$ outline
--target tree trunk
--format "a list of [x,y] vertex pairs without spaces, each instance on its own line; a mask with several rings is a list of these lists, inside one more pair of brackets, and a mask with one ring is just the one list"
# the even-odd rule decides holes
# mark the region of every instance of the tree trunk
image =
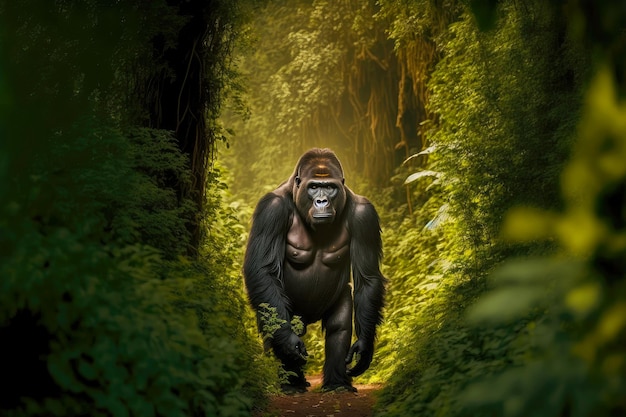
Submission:
[[156,62],[163,64],[159,73],[149,83],[146,106],[149,112],[149,127],[173,131],[181,151],[188,156],[192,174],[191,187],[176,183],[168,184],[174,189],[178,190],[179,201],[185,198],[191,199],[195,204],[195,213],[188,218],[187,227],[191,237],[188,252],[189,256],[196,256],[201,238],[200,220],[203,207],[208,158],[212,151],[215,135],[207,129],[207,105],[211,89],[209,85],[210,75],[206,67],[208,56],[207,39],[221,39],[220,34],[211,33],[219,30],[219,24],[208,25],[213,18],[211,11],[211,3],[204,0],[169,0],[168,5],[178,9],[178,15],[186,20],[172,40],[172,35],[165,30],[153,38],[153,51]]

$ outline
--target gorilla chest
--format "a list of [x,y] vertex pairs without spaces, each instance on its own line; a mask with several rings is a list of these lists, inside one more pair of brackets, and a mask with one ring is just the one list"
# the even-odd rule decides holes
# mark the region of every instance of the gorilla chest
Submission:
[[327,228],[323,230],[312,231],[304,226],[299,216],[295,215],[292,224],[287,234],[285,259],[295,270],[310,270],[310,272],[329,272],[340,267],[348,262],[350,245],[350,235],[345,225],[339,224],[332,228]]
[[287,235],[286,249],[283,276],[284,291],[292,303],[293,312],[303,316],[304,321],[311,322],[318,320],[336,301],[349,282],[349,272],[350,236],[348,231],[344,225],[338,225],[337,230],[330,231],[326,230],[324,236],[315,235],[319,231],[311,231],[302,224],[300,219],[295,219]]

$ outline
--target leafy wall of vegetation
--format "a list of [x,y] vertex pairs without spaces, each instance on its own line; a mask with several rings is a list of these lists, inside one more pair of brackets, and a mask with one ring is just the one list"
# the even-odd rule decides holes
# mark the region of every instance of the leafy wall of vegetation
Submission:
[[[3,392],[0,396],[0,414],[10,416],[130,416],[249,415],[254,402],[262,399],[267,386],[272,384],[272,370],[266,371],[259,342],[248,330],[253,321],[242,293],[237,260],[231,248],[239,243],[239,230],[227,227],[234,217],[222,199],[224,185],[216,170],[209,175],[194,168],[195,157],[209,163],[207,152],[191,155],[183,145],[185,132],[150,127],[145,120],[152,109],[143,108],[138,92],[150,93],[152,74],[165,72],[170,79],[177,79],[158,59],[145,59],[153,54],[155,37],[172,37],[168,47],[178,49],[177,34],[192,18],[174,2],[128,3],[112,7],[108,2],[0,2],[0,243],[0,327]],[[207,18],[215,37],[229,36],[209,19],[236,26],[231,9],[224,3]],[[217,70],[204,75],[215,82],[201,87],[216,96],[229,78]],[[205,140],[204,149],[210,149],[215,132],[198,131],[192,137]],[[199,218],[208,232],[201,246],[194,236]],[[211,102],[215,112],[220,102]]]
[[[605,207],[623,207],[623,192],[615,190],[615,184],[623,182],[623,173],[607,174],[597,161],[622,157],[623,130],[616,127],[622,117],[616,93],[620,88],[605,68],[590,87],[581,122],[582,96],[591,67],[589,51],[602,55],[600,48],[580,43],[582,33],[557,4],[504,2],[497,7],[490,31],[479,30],[476,24],[485,16],[467,11],[450,24],[448,36],[442,38],[442,58],[432,75],[430,108],[438,122],[429,137],[436,149],[431,155],[431,167],[438,172],[447,211],[434,216],[439,233],[430,232],[434,252],[415,238],[416,247],[427,249],[417,260],[426,259],[421,270],[440,272],[435,283],[428,274],[419,287],[417,299],[430,298],[425,302],[411,303],[416,297],[400,297],[391,312],[410,310],[408,338],[396,344],[395,369],[379,403],[379,415],[497,415],[508,416],[541,415],[611,415],[624,409],[622,372],[624,316],[620,306],[623,299],[624,268],[615,264],[624,246],[608,244],[623,233]],[[579,142],[571,162],[562,171],[574,138]],[[394,271],[409,274],[416,266],[395,263]],[[606,258],[615,269],[598,268],[596,257]],[[621,68],[609,58],[608,62],[609,68]],[[600,112],[611,115],[599,121]],[[512,210],[516,205],[534,208]],[[577,16],[581,9],[568,11]]]
[[[623,205],[622,171],[609,162],[623,157],[619,124],[624,75],[623,45],[623,11],[609,2],[458,2],[428,1],[364,2],[298,2],[289,14],[283,2],[272,2],[258,14],[258,47],[240,60],[243,70],[249,69],[251,107],[247,125],[229,121],[236,131],[227,164],[235,174],[234,188],[247,206],[287,177],[299,153],[309,146],[331,146],[346,163],[346,183],[373,200],[381,213],[385,253],[384,270],[390,280],[387,307],[369,379],[387,383],[377,411],[381,415],[594,415],[609,415],[625,407],[617,392],[623,389],[623,352],[617,347],[624,338],[621,244]],[[602,62],[607,67],[604,86],[588,85]],[[320,337],[312,337],[309,351],[322,352]],[[588,133],[602,125],[613,126],[609,132]],[[358,160],[362,150],[370,166],[365,170]],[[275,38],[286,39],[282,45],[269,47]],[[599,120],[599,108],[612,117]],[[584,212],[576,209],[581,200],[587,201]],[[245,152],[254,153],[255,159],[246,159]]]

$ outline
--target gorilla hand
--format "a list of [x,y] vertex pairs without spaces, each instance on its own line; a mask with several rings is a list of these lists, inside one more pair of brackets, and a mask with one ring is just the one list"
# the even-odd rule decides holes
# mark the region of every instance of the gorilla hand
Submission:
[[367,343],[359,338],[351,347],[345,360],[346,364],[350,364],[352,362],[354,353],[360,356],[355,366],[347,369],[347,375],[353,377],[359,376],[366,371],[369,367],[373,357],[373,343]]
[[299,362],[303,361],[306,362],[308,355],[306,348],[302,339],[292,332],[285,338],[279,349],[282,351],[279,356],[283,357],[295,362]]

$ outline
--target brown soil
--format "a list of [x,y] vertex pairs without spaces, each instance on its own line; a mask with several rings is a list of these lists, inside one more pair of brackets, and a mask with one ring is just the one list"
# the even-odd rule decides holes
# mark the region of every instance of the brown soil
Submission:
[[365,385],[353,384],[359,392],[320,392],[321,379],[319,376],[307,378],[311,385],[306,393],[290,395],[278,395],[271,398],[268,408],[261,412],[255,413],[253,417],[372,417],[372,407],[375,401],[375,393],[381,387],[377,385]]

